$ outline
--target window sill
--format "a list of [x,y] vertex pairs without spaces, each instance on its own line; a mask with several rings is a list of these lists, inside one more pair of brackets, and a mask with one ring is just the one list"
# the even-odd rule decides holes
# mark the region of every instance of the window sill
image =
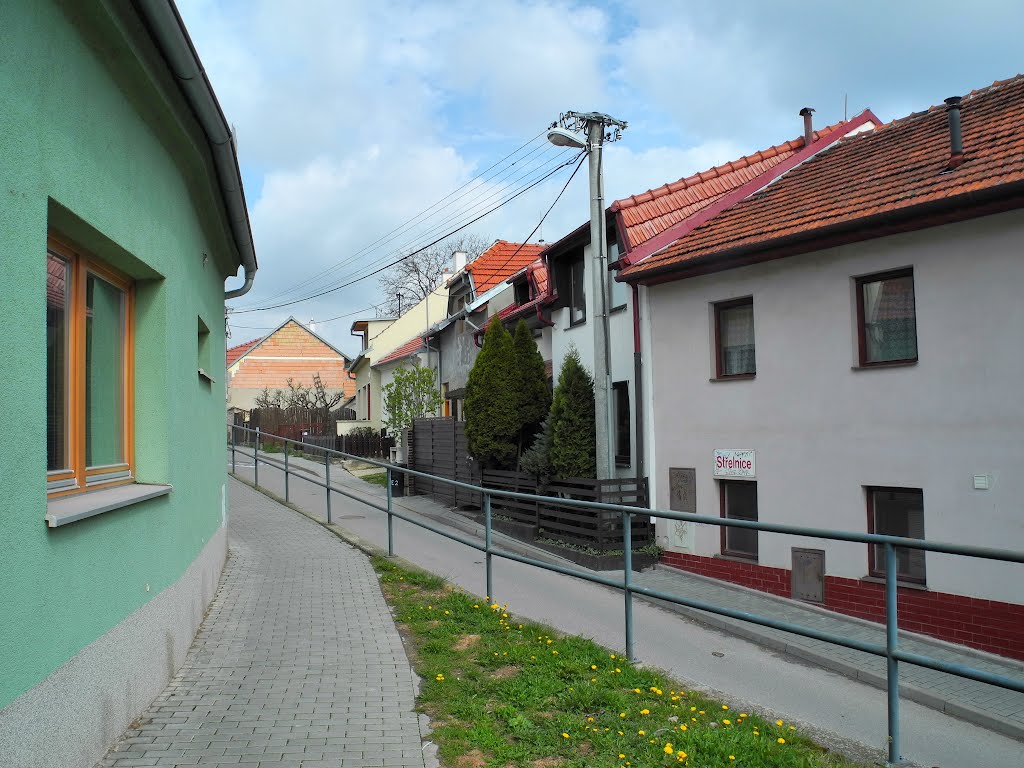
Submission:
[[570,320],[569,325],[570,329],[582,326],[586,324],[586,318],[580,320],[574,321]]
[[907,367],[915,366],[919,363],[917,358],[910,360],[891,361],[872,363],[866,363],[859,365],[851,366],[851,371],[863,371],[877,369]]
[[[927,592],[929,590],[926,584],[915,582],[910,582],[897,579],[897,587]],[[866,583],[878,584],[884,586],[886,582],[886,578],[868,575],[861,578],[860,581]]]
[[758,556],[748,556],[726,553],[720,553],[713,556],[713,559],[719,559],[733,562],[749,564],[758,564]]
[[740,374],[716,377],[710,378],[709,381],[713,383],[736,381],[752,380],[756,378],[756,373],[750,374]]
[[632,466],[630,459],[622,459],[616,458],[615,464],[616,468],[627,469]]
[[45,518],[48,527],[55,528],[124,507],[169,494],[173,490],[171,485],[128,484],[115,487],[66,496],[48,500]]
[[624,303],[613,307],[609,310],[609,314],[617,313],[623,311],[627,308],[627,304]]
[[202,379],[210,383],[216,383],[216,379],[215,379],[204,371],[204,369],[200,368],[198,370],[198,376]]

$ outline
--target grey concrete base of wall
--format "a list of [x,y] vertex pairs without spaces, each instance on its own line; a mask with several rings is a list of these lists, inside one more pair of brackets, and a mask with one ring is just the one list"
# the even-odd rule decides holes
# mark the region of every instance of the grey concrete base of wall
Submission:
[[22,768],[92,768],[131,723],[166,686],[183,661],[218,586],[227,551],[227,528],[220,528],[178,581],[65,663],[41,683],[0,710],[0,765]]

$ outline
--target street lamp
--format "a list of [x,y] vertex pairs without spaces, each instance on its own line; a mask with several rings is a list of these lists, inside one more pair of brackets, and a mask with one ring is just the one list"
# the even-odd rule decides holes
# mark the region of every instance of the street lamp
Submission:
[[[594,338],[594,352],[596,459],[598,479],[610,479],[614,473],[614,450],[611,438],[613,431],[607,290],[607,250],[604,208],[602,149],[604,141],[617,141],[628,124],[602,113],[588,113],[566,112],[551,126],[546,138],[555,146],[585,149],[588,153],[589,167],[592,283],[595,307]],[[587,133],[585,142],[578,134],[583,129]]]

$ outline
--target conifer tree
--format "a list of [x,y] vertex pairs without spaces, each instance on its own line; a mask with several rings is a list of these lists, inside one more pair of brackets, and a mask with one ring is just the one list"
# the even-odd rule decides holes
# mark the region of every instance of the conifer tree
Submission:
[[596,477],[596,437],[594,383],[591,374],[584,368],[574,347],[570,347],[561,367],[551,409],[551,436],[550,467],[555,476],[563,479],[572,477],[591,478]]
[[516,411],[519,422],[518,437],[518,450],[520,457],[532,443],[550,409],[551,403],[551,393],[548,385],[544,361],[533,337],[524,320],[520,319],[516,327],[513,340],[516,380]]
[[512,337],[496,317],[487,326],[482,347],[467,380],[465,405],[467,442],[471,454],[484,468],[507,469],[515,466],[520,423],[516,413],[518,404],[516,394],[515,358]]

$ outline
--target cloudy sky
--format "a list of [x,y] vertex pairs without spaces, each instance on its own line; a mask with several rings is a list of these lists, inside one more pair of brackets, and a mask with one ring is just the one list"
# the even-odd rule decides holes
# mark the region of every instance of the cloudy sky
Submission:
[[[371,316],[380,296],[371,272],[494,207],[498,208],[468,230],[495,239],[523,241],[555,199],[573,169],[567,166],[531,188],[532,183],[575,155],[544,142],[545,128],[566,110],[606,112],[630,124],[605,154],[606,199],[626,197],[801,134],[800,107],[815,107],[815,126],[831,123],[869,108],[886,121],[1021,72],[1024,5],[1017,0],[848,0],[844,2],[628,0],[612,2],[414,0],[410,2],[314,0],[178,0],[180,10],[230,123],[235,126],[260,269],[253,292],[233,303],[231,345],[260,336],[293,314],[350,354],[358,348],[348,329],[357,316]],[[556,240],[588,219],[585,168],[580,170],[534,239]],[[245,311],[303,299],[330,290],[317,298],[262,311]]]

